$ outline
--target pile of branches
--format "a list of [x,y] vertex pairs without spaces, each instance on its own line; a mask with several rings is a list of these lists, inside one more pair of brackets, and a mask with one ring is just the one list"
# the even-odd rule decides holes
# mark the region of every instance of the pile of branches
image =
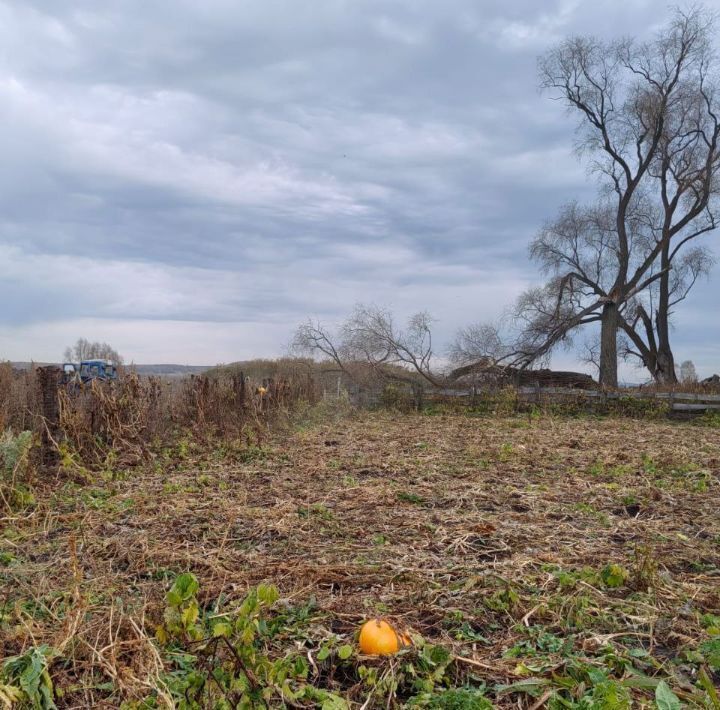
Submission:
[[584,373],[568,371],[559,371],[547,369],[527,369],[498,365],[488,360],[481,360],[477,362],[457,368],[450,373],[449,380],[454,383],[470,380],[473,384],[489,385],[490,384],[524,386],[562,387],[584,389],[597,389],[598,383],[589,375]]

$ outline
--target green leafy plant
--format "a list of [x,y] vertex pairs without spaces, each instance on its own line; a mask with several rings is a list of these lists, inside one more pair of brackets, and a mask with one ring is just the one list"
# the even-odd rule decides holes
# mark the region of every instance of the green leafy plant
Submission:
[[397,500],[413,504],[420,505],[424,504],[425,502],[424,498],[414,493],[405,491],[399,491],[396,495]]
[[681,704],[679,698],[674,694],[665,681],[660,681],[656,687],[655,692],[655,700],[658,710],[681,710]]
[[600,572],[600,577],[604,585],[609,588],[618,588],[623,586],[630,576],[629,572],[619,564],[609,564]]
[[447,648],[439,645],[428,644],[418,637],[414,637],[414,647],[400,653],[399,658],[403,660],[399,664],[361,665],[356,668],[356,673],[367,692],[380,707],[389,706],[399,693],[405,695],[412,694],[414,698],[414,705],[421,707],[447,707],[443,705],[426,704],[436,702],[438,694],[442,695],[451,680],[449,673],[454,658]]
[[429,710],[492,710],[493,705],[484,695],[484,689],[458,688],[444,690],[433,693],[422,693],[412,698],[408,703],[408,707],[425,708]]
[[24,431],[14,435],[9,429],[0,434],[0,504],[4,504],[8,509],[20,508],[34,504],[35,500],[30,485],[31,472],[30,454],[33,444],[33,436],[31,431]]
[[698,649],[705,661],[713,671],[720,671],[720,636],[716,636],[701,644]]
[[203,636],[203,629],[196,624],[199,614],[199,609],[196,594],[199,588],[198,579],[191,573],[185,573],[178,576],[166,596],[167,605],[164,615],[164,624],[158,627],[155,634],[160,642],[165,642],[172,638],[197,640]]
[[[290,653],[276,658],[271,647],[271,639],[284,628],[275,622],[271,610],[280,596],[275,586],[261,585],[250,591],[238,607],[223,613],[203,613],[198,603],[199,582],[192,573],[184,573],[177,577],[167,594],[163,624],[157,628],[156,637],[165,648],[171,670],[164,679],[168,690],[180,708],[191,710],[208,707],[228,708],[264,708],[296,703],[308,698],[324,708],[345,708],[342,699],[331,693],[313,688],[305,683],[310,669],[307,659],[299,653]],[[353,648],[342,646],[336,651],[339,658],[348,659]]]
[[700,622],[710,636],[720,636],[720,616],[708,613],[701,615]]
[[37,647],[33,647],[24,654],[7,658],[3,663],[0,675],[0,700],[8,700],[7,707],[13,707],[15,703],[29,703],[33,710],[54,710],[56,706],[53,699],[54,693],[53,683],[48,670],[50,663],[58,653],[46,644]]

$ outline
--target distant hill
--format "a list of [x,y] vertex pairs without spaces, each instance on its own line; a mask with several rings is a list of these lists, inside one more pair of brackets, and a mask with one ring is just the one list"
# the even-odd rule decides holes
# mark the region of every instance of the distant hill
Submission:
[[140,374],[150,375],[179,376],[191,374],[200,374],[209,370],[212,366],[181,365],[173,364],[130,364],[125,367],[136,370]]

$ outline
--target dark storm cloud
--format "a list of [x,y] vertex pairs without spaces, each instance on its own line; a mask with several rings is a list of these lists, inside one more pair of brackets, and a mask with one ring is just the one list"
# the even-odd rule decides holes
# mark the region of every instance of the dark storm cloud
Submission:
[[[390,303],[402,314],[426,307],[436,315],[441,338],[465,322],[495,316],[536,276],[525,258],[527,241],[564,200],[590,194],[592,188],[573,153],[573,124],[556,104],[537,93],[536,56],[568,32],[647,33],[659,17],[651,0],[597,3],[574,0],[498,2],[407,0],[232,1],[0,2],[0,101],[0,126],[5,142],[0,170],[0,336],[7,339],[8,357],[51,357],[80,332],[64,335],[70,328],[94,327],[138,359],[218,360],[276,351],[298,321],[309,315],[337,319],[358,299]],[[163,331],[154,348],[146,338]],[[204,335],[182,339],[190,330]]]

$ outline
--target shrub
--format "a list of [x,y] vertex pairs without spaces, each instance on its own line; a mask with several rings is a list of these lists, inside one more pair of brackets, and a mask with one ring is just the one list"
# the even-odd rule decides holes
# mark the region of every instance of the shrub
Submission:
[[408,412],[415,408],[415,400],[409,388],[396,383],[389,383],[383,389],[380,396],[379,403],[381,407],[402,412]]
[[28,702],[35,710],[55,710],[56,706],[53,700],[54,691],[48,668],[50,663],[56,655],[56,651],[45,644],[38,647],[34,647],[23,654],[7,658],[3,663],[0,672],[0,701],[7,700],[6,707],[27,707]]
[[30,454],[33,444],[33,433],[27,430],[15,435],[10,430],[6,430],[0,437],[0,497],[5,506],[11,509],[31,504],[34,500],[31,491],[32,468]]

